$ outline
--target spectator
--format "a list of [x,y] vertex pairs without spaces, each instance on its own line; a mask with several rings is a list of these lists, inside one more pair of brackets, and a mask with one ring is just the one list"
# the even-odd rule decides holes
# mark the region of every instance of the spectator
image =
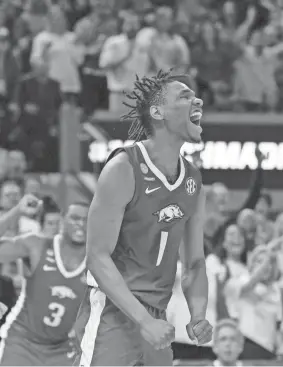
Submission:
[[283,236],[283,213],[279,213],[274,224],[274,236],[275,238]]
[[52,239],[55,235],[59,233],[62,218],[61,215],[60,210],[56,203],[52,198],[53,197],[45,196],[43,199],[43,209],[42,214],[40,220],[42,233],[47,237]]
[[229,192],[227,187],[222,183],[216,182],[211,187],[212,192],[213,194],[213,198],[215,206],[214,208],[217,210],[222,218],[223,219],[226,217],[227,213],[227,207],[229,196]]
[[209,20],[205,20],[201,25],[198,38],[192,50],[192,63],[197,69],[200,76],[205,83],[208,83],[209,87],[213,90],[214,102],[220,109],[225,108],[230,102],[228,98],[232,91],[232,85],[233,65],[239,53],[238,48],[233,42],[228,39],[224,40],[220,38],[220,30]]
[[57,0],[57,2],[61,9],[63,10],[66,17],[68,26],[68,30],[72,30],[77,22],[78,21],[89,13],[90,9],[89,2],[89,0]]
[[[0,197],[1,213],[7,212],[11,209],[17,205],[20,200],[22,195],[21,188],[16,181],[11,180],[7,179],[7,180],[3,182],[0,191]],[[2,266],[1,271],[2,276],[10,278],[13,280],[13,284],[15,288],[16,292],[18,292],[20,284],[20,280],[18,276],[18,263],[9,263]],[[19,232],[19,218],[11,224],[5,233],[5,237],[12,237],[16,236]],[[10,283],[9,285],[10,292],[14,293],[14,290]]]
[[[228,317],[233,314],[233,310],[228,309],[227,304],[227,298],[226,300],[223,292],[225,285],[230,278],[237,278],[245,274],[248,272],[246,264],[246,251],[244,238],[238,226],[234,225],[231,225],[226,229],[223,243],[216,254],[210,254],[206,259],[206,264],[210,290],[211,297],[209,299],[208,306],[208,311],[211,315],[211,321],[213,316],[213,325],[218,320]],[[234,305],[231,302],[230,307]]]
[[277,108],[276,108],[279,113],[283,111],[283,52],[280,52],[278,55],[278,64],[275,69],[275,78],[278,89],[278,97]]
[[259,244],[255,241],[257,240],[256,234],[257,236],[257,222],[255,212],[252,210],[247,208],[242,210],[239,214],[237,218],[237,223],[242,232],[244,236],[245,241],[247,250],[249,252],[253,251],[256,246]]
[[236,6],[235,2],[231,1],[226,1],[223,5],[222,16],[222,20],[220,38],[230,39],[232,42],[235,38],[235,34],[237,30],[237,13]]
[[[33,72],[23,77],[19,85],[18,91],[17,102],[19,110],[19,123],[18,125],[21,130],[21,140],[19,143],[20,148],[26,153],[30,168],[41,167],[45,167],[44,161],[46,160],[49,140],[52,138],[53,130],[58,128],[59,111],[61,103],[61,96],[59,83],[49,77],[49,61],[47,56],[33,62]],[[32,161],[35,167],[32,167]]]
[[0,91],[1,99],[7,102],[11,102],[18,82],[19,76],[19,68],[15,57],[14,57],[11,45],[9,31],[5,28],[0,28],[0,58],[1,62],[0,77]]
[[54,6],[50,8],[48,16],[48,29],[40,33],[35,37],[31,54],[31,63],[37,65],[41,63],[43,58],[48,57],[49,61],[49,77],[59,83],[61,91],[69,102],[77,103],[79,93],[81,92],[81,84],[79,74],[79,66],[82,64],[84,55],[84,49],[76,40],[75,36],[72,32],[68,32],[65,16],[58,6]]
[[155,74],[159,69],[166,70],[173,68],[175,74],[185,73],[188,69],[190,65],[190,54],[188,46],[183,38],[175,32],[173,27],[174,17],[173,10],[169,7],[158,7],[156,11],[155,28],[145,28],[139,32],[138,36],[142,41],[148,48],[149,55],[151,60],[150,71]]
[[105,71],[99,68],[99,57],[106,39],[116,34],[118,30],[118,20],[113,16],[114,8],[114,0],[90,0],[90,6],[91,10],[89,14],[78,22],[75,27],[76,38],[85,46],[85,57],[82,66],[82,102],[86,115],[90,115],[95,109],[108,109],[108,98],[107,81]]
[[272,206],[272,200],[271,196],[267,193],[262,193],[255,207],[255,211],[257,219],[257,243],[262,244],[268,243],[273,237],[274,228],[273,223],[269,220],[270,213]]
[[283,51],[283,43],[270,47],[266,46],[263,30],[258,30],[252,34],[249,44],[243,46],[243,51],[242,56],[235,64],[235,91],[234,99],[238,102],[248,111],[258,111],[264,109],[273,109],[277,106],[278,90],[275,79],[275,74],[278,58],[278,54]]
[[99,65],[107,72],[107,81],[109,93],[109,102],[110,110],[117,110],[121,109],[122,102],[124,99],[123,91],[127,92],[132,88],[136,75],[143,76],[147,74],[149,69],[149,59],[147,51],[140,43],[140,39],[137,35],[137,33],[140,28],[140,22],[138,16],[133,13],[129,13],[122,22],[122,32],[121,34],[109,37],[103,46],[100,58]]
[[240,229],[237,225],[231,225],[226,229],[223,243],[218,254],[211,254],[207,257],[206,262],[207,267],[211,272],[218,273],[223,265],[227,267],[231,277],[238,277],[244,274],[247,270],[246,265],[246,260],[245,243],[243,235]]
[[30,60],[30,56],[32,47],[33,39],[37,34],[45,30],[47,24],[48,6],[48,0],[29,0],[24,8],[22,12],[16,20],[14,26],[14,39],[15,51],[19,60],[22,73],[27,73],[31,71]]
[[33,177],[28,177],[25,181],[24,194],[31,194],[39,198],[40,198],[42,193],[41,190],[41,182],[37,179]]
[[242,363],[238,360],[243,350],[244,339],[242,334],[238,328],[237,324],[233,320],[229,319],[223,319],[217,323],[214,329],[213,342],[213,350],[217,358],[213,363],[213,367],[232,366],[242,366]]
[[255,212],[257,216],[259,221],[263,220],[265,221],[269,220],[270,213],[272,206],[272,198],[270,194],[266,193],[262,193],[260,196],[258,201],[255,207]]
[[18,204],[18,203],[21,198],[21,189],[17,182],[12,180],[7,179],[7,180],[2,183],[0,193],[0,198],[1,208],[2,212],[6,212],[8,211]]
[[5,147],[9,147],[9,142],[8,138],[11,131],[11,124],[9,111],[9,107],[13,100],[19,78],[19,73],[20,71],[16,59],[12,50],[11,43],[9,37],[9,33],[8,29],[2,27],[0,30],[0,114],[1,136],[1,145]]
[[224,184],[219,182],[215,182],[209,187],[207,189],[206,205],[207,205],[206,211],[205,228],[205,233],[207,241],[210,243],[210,247],[211,249],[215,248],[218,243],[223,239],[218,237],[218,233],[227,219],[228,205],[229,197],[229,193],[228,189]]
[[[262,162],[265,160],[266,156],[262,154],[258,147],[255,152],[256,157],[258,162],[258,164],[253,181],[251,186],[249,195],[242,207],[230,217],[226,218],[218,228],[210,239],[213,246],[218,246],[222,242],[225,230],[227,226],[231,224],[236,223],[238,215],[243,209],[247,208],[254,209],[260,195],[263,185],[263,177]],[[224,218],[224,207],[221,203],[224,199],[220,199],[220,206],[216,213],[217,219],[219,221],[221,221],[221,217]]]
[[16,181],[21,188],[23,188],[25,179],[24,178],[27,168],[27,163],[26,158],[23,152],[18,150],[13,150],[9,152],[8,151],[7,162],[7,169],[6,176],[8,179]]
[[238,278],[232,278],[227,282],[225,290],[229,300],[234,303],[234,310],[237,310],[233,316],[238,319],[240,330],[245,337],[245,343],[243,355],[243,359],[254,359],[256,355],[258,359],[274,359],[280,345],[277,345],[278,339],[279,327],[282,320],[282,302],[280,290],[276,281],[278,278],[278,268],[275,256],[270,252],[266,246],[258,246],[251,255],[249,262],[249,274]]
[[[274,224],[274,239],[279,238],[282,236],[283,236],[283,213],[279,213]],[[281,251],[278,252],[278,265],[280,273],[280,281],[282,291],[283,289],[283,245],[281,248]]]

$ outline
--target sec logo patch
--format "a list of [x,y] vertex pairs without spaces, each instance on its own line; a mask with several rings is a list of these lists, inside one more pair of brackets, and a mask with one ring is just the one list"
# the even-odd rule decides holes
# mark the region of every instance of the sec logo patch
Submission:
[[191,177],[186,180],[186,182],[185,187],[188,194],[188,195],[192,195],[196,192],[197,188],[197,185],[195,181],[192,177]]
[[142,163],[140,165],[141,172],[144,174],[147,174],[149,170],[146,164]]

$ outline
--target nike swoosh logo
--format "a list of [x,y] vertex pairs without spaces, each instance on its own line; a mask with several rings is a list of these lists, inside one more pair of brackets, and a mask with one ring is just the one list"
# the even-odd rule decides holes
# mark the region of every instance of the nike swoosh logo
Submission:
[[145,191],[145,192],[147,195],[156,191],[160,189],[162,187],[158,187],[158,188],[151,189],[151,191],[148,187]]

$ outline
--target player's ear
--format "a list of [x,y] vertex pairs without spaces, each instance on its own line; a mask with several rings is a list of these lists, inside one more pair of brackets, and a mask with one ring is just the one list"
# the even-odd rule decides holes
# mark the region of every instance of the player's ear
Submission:
[[150,109],[150,115],[153,119],[158,120],[163,120],[164,118],[164,112],[162,107],[160,106],[151,106]]

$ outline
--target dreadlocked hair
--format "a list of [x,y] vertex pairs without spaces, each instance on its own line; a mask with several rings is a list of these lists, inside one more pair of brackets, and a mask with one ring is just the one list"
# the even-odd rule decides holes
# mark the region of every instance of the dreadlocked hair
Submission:
[[144,134],[148,137],[152,133],[152,128],[150,122],[149,108],[152,103],[162,102],[163,96],[162,92],[164,86],[168,83],[171,72],[171,69],[167,72],[160,70],[156,76],[151,78],[145,77],[141,79],[136,75],[136,80],[134,84],[134,90],[130,93],[125,93],[125,95],[129,100],[134,102],[134,104],[126,102],[122,102],[126,107],[130,108],[130,112],[122,116],[122,120],[133,120],[128,133],[129,139],[137,141],[141,139]]

